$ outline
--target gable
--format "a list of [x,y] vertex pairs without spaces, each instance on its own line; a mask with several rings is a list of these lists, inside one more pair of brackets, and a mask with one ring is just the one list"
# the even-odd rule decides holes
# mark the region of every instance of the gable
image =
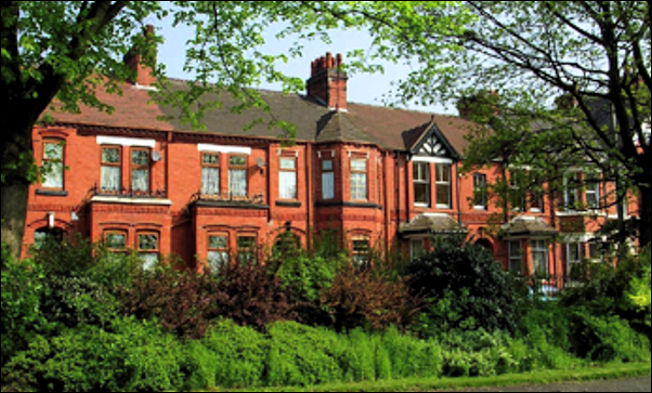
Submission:
[[437,157],[455,159],[459,158],[458,154],[445,137],[434,122],[433,122],[427,130],[410,149],[410,153],[415,156],[432,157]]

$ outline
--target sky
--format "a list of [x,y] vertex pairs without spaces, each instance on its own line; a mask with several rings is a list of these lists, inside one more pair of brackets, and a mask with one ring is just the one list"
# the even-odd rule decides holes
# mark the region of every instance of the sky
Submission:
[[[287,64],[280,64],[279,69],[286,74],[306,80],[310,77],[310,62],[330,52],[334,55],[338,53],[345,55],[347,51],[355,49],[368,49],[371,42],[370,36],[364,31],[339,30],[331,33],[332,44],[328,45],[318,40],[312,42],[305,45],[302,57],[290,58]],[[349,74],[347,89],[347,101],[352,102],[383,106],[383,96],[389,93],[392,89],[392,81],[397,81],[410,70],[407,66],[387,62],[383,64],[385,70],[384,74],[377,72],[372,74],[366,73]],[[192,75],[183,71],[185,41],[191,37],[192,31],[184,26],[173,27],[169,18],[161,21],[155,20],[151,21],[158,33],[163,36],[165,42],[158,47],[158,61],[166,65],[167,77],[183,79],[192,79]],[[411,104],[407,106],[397,104],[396,107],[432,113],[457,115],[457,111],[453,105],[446,106],[440,105],[426,107],[416,104]],[[288,40],[284,42],[276,39],[274,35],[277,31],[271,29],[265,34],[267,43],[264,48],[272,53],[279,53],[286,52],[292,42]],[[280,85],[264,84],[258,87],[265,89],[281,91]],[[343,60],[346,64],[346,55]]]

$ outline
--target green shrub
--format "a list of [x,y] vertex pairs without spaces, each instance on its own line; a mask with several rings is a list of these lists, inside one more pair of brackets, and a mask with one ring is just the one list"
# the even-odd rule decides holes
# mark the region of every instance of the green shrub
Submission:
[[342,340],[342,336],[338,336],[335,332],[322,328],[313,328],[293,322],[277,322],[268,326],[268,332],[270,339],[270,354],[268,380],[269,385],[287,384],[292,385],[308,385],[341,381],[344,375],[339,363],[347,348],[337,341]]
[[601,316],[595,316],[585,309],[577,308],[570,313],[572,350],[577,356],[600,362],[616,360],[627,362],[650,360],[650,344],[648,338],[633,330],[626,321],[616,316],[605,315]]
[[407,265],[404,273],[409,277],[408,284],[412,295],[423,294],[429,304],[415,329],[423,336],[435,336],[444,328],[449,329],[455,328],[472,329],[481,327],[489,331],[497,329],[514,330],[518,319],[517,306],[519,299],[516,283],[510,274],[504,271],[499,263],[494,260],[490,252],[480,246],[470,245],[461,246],[444,241],[438,241],[434,247],[434,251],[426,254]]
[[39,338],[31,343],[26,351],[20,352],[9,361],[3,371],[3,382],[22,390],[56,390],[60,391],[123,390],[131,391],[154,390],[171,390],[179,388],[183,379],[179,364],[178,355],[181,351],[181,346],[173,336],[161,332],[159,327],[153,322],[140,322],[132,318],[114,320],[110,330],[105,330],[97,326],[82,325],[69,329],[64,329],[61,334],[50,339]]
[[1,335],[1,362],[3,366],[15,352],[26,348],[28,343],[45,323],[41,310],[40,300],[44,289],[43,286],[44,274],[40,266],[29,259],[22,261],[16,261],[11,255],[8,246],[3,242],[2,247],[1,303],[2,310],[1,315],[2,322]]
[[204,347],[210,352],[212,365],[204,365],[205,369],[213,369],[215,385],[207,385],[210,386],[242,387],[251,386],[258,386],[262,384],[269,343],[264,335],[249,327],[242,327],[237,325],[232,321],[228,320],[219,323],[208,330],[207,335],[200,340]]
[[384,332],[382,338],[382,345],[386,349],[391,362],[391,372],[392,378],[399,378],[413,376],[421,377],[430,376],[437,376],[441,375],[442,365],[442,358],[441,349],[437,343],[433,340],[422,340],[409,336],[399,334],[396,328],[392,327]]

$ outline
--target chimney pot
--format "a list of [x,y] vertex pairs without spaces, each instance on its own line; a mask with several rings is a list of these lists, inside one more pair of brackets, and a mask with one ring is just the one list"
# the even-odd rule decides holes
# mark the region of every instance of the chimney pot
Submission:
[[342,55],[338,53],[334,58],[331,52],[327,52],[325,56],[320,57],[311,62],[311,77],[306,82],[307,95],[317,99],[329,107],[338,110],[345,110],[347,101],[346,94],[348,76],[340,70],[343,62]]

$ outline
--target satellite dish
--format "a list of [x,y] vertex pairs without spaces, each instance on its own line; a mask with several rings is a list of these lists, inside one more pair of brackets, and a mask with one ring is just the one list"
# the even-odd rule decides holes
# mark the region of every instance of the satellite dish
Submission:
[[159,152],[155,151],[152,151],[151,156],[152,161],[157,162],[161,160],[161,156]]
[[257,160],[257,164],[258,168],[262,170],[264,168],[265,164],[262,158],[258,157]]

